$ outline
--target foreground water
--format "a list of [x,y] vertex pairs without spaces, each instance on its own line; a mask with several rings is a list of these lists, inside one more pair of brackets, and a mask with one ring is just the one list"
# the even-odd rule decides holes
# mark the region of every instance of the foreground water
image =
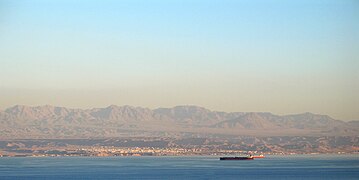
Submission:
[[263,159],[258,159],[251,161],[219,161],[217,157],[50,157],[0,158],[0,179],[359,179],[359,155],[294,155],[290,156],[269,156]]

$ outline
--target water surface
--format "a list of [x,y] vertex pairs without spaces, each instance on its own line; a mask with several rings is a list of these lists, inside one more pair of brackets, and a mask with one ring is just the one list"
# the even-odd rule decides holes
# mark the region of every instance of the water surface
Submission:
[[359,155],[293,155],[291,156],[268,156],[263,159],[258,159],[251,161],[219,161],[219,157],[125,157],[32,157],[16,158],[12,157],[0,158],[0,179],[359,179]]

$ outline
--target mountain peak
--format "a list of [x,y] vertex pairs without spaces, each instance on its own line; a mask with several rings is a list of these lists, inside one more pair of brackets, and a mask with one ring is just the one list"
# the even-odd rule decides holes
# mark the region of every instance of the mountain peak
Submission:
[[116,105],[111,104],[113,105],[110,105],[104,109],[118,109],[120,107]]
[[200,106],[192,105],[179,105],[172,108],[177,109],[186,109],[199,110],[203,110],[210,111],[210,110]]
[[25,111],[29,111],[31,108],[29,106],[21,105],[16,105],[12,107],[6,109],[5,112],[10,113],[20,113]]

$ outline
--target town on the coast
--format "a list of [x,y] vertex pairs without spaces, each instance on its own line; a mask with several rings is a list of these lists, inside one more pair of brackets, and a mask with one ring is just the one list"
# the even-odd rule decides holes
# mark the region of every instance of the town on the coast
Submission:
[[165,138],[133,137],[131,138],[118,138],[96,139],[34,139],[12,140],[0,140],[0,157],[24,157],[31,156],[40,157],[47,156],[51,157],[62,156],[152,156],[210,156],[263,154],[315,154],[332,153],[339,154],[358,153],[359,149],[357,145],[358,141],[358,137],[268,137],[241,137],[233,139],[227,138]]

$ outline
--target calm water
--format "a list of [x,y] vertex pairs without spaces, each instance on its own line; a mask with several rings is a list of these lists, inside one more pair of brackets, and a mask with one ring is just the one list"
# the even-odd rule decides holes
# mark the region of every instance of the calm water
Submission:
[[219,161],[217,157],[107,157],[103,158],[97,157],[46,157],[36,158],[32,157],[20,158],[0,158],[0,179],[359,179],[359,155],[300,155],[296,156],[269,156],[264,159],[258,159],[251,161]]

